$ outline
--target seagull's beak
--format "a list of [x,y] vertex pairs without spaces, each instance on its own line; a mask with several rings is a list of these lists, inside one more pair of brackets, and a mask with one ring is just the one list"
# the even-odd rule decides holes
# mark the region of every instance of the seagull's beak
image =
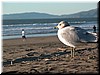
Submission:
[[59,26],[55,26],[54,29],[57,29],[58,27]]

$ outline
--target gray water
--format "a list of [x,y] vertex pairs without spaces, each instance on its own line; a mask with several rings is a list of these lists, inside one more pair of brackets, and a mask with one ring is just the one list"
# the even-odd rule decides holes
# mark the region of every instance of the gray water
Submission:
[[[12,23],[12,24],[7,21],[6,24],[5,23],[2,27],[2,37],[3,35],[2,39],[8,39],[17,38],[21,38],[21,30],[24,29],[25,31],[26,38],[27,37],[33,37],[48,36],[57,35],[57,30],[59,29],[54,29],[54,27],[60,22],[54,22],[56,23],[52,22],[54,23],[50,22],[52,23],[49,22],[45,23],[47,22],[43,23],[39,23],[41,22],[33,23],[35,22],[27,24],[23,22],[24,23],[20,24],[15,23],[17,24]],[[95,25],[97,28],[98,29],[97,21],[90,21],[89,19],[89,22],[87,18],[87,20],[84,20],[80,21],[82,20],[76,21],[72,19],[69,21],[68,22],[69,24],[76,27],[80,27],[87,30],[87,31],[92,32],[93,32],[93,26]]]

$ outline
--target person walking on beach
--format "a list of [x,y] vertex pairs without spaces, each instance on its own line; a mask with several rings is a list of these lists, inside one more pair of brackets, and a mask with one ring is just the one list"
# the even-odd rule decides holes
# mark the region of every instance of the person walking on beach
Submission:
[[93,28],[93,32],[96,33],[96,26],[94,24]]
[[22,38],[24,42],[26,38],[24,29],[22,29]]

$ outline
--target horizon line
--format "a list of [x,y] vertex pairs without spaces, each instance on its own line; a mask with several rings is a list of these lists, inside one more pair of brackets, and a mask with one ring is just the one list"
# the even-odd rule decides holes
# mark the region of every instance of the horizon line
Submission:
[[[60,14],[56,15],[58,14],[48,13],[42,12],[32,11],[34,12],[30,11],[26,11],[28,12],[23,12],[11,13],[7,13],[2,15],[11,15],[18,14],[31,13],[42,13],[51,15],[55,15],[59,16],[64,15],[71,15],[69,14],[64,14],[58,15]],[[83,12],[93,10],[98,8],[93,8],[89,10],[87,10],[76,12],[70,13],[73,14]]]

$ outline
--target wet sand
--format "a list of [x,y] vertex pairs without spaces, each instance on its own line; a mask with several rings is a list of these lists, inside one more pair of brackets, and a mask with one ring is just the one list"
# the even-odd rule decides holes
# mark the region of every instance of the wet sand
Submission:
[[[7,73],[21,74],[19,73],[28,74],[45,74],[43,73],[50,74],[69,74],[71,73],[82,74],[93,73],[91,74],[99,73],[99,67],[98,62],[99,64],[98,53],[98,44],[96,43],[90,43],[84,44],[82,43],[78,45],[75,51],[75,57],[73,58],[72,59],[70,54],[71,48],[61,43],[57,37],[58,36],[49,36],[47,37],[39,37],[27,38],[24,42],[20,37],[19,39],[15,39],[3,40],[3,46],[2,51],[3,49],[3,56],[2,54],[3,60],[2,73]],[[64,51],[65,50],[67,51]]]

